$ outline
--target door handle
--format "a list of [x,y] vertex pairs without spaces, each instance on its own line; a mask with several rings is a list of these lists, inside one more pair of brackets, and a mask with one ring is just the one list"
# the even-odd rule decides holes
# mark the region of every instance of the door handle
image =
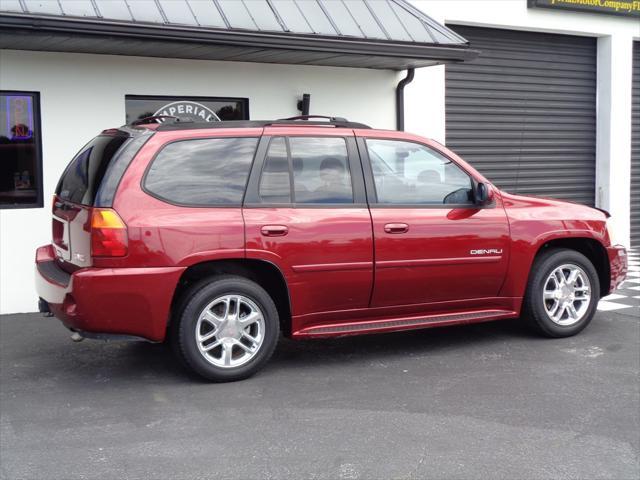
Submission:
[[409,225],[405,223],[388,223],[390,224],[385,224],[384,229],[385,232],[391,234],[396,234],[407,233],[409,229]]
[[266,225],[261,227],[261,234],[264,236],[283,236],[287,235],[288,231],[288,227],[283,225]]

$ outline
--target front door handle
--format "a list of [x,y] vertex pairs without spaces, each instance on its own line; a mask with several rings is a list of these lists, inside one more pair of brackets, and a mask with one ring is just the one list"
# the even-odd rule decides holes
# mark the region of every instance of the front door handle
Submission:
[[409,225],[405,223],[388,223],[390,224],[385,224],[384,229],[385,232],[391,234],[398,234],[407,233],[409,229]]
[[287,235],[288,231],[288,227],[283,225],[266,225],[261,227],[261,234],[264,236],[268,236],[272,237],[277,236],[283,236]]

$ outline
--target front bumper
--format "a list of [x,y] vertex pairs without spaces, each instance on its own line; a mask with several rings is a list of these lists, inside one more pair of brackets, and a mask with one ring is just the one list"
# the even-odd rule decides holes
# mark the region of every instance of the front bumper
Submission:
[[47,307],[52,314],[62,321],[65,326],[76,331],[99,334],[130,335],[144,338],[153,341],[164,341],[172,299],[179,279],[185,267],[121,268],[85,268],[69,274],[60,267],[51,244],[37,249],[36,256],[36,288],[43,308]]
[[617,289],[620,285],[626,279],[628,266],[627,253],[625,247],[618,245],[607,247],[607,254],[609,259],[610,271],[610,284],[609,293],[611,293]]

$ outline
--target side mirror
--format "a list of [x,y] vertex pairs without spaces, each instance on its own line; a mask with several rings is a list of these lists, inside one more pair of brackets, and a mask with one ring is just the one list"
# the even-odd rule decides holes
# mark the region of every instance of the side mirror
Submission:
[[490,204],[493,200],[493,192],[491,187],[489,184],[481,183],[477,183],[475,191],[475,201],[477,205],[485,205]]

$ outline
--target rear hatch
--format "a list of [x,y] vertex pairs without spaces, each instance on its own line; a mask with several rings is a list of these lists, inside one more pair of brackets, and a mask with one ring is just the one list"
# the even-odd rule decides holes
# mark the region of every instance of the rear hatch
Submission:
[[69,164],[62,175],[57,186],[52,209],[52,223],[53,245],[62,268],[69,272],[92,265],[91,249],[92,221],[92,212],[96,206],[111,207],[116,188],[125,170],[139,149],[152,133],[148,130],[118,129],[106,130],[85,145]]

